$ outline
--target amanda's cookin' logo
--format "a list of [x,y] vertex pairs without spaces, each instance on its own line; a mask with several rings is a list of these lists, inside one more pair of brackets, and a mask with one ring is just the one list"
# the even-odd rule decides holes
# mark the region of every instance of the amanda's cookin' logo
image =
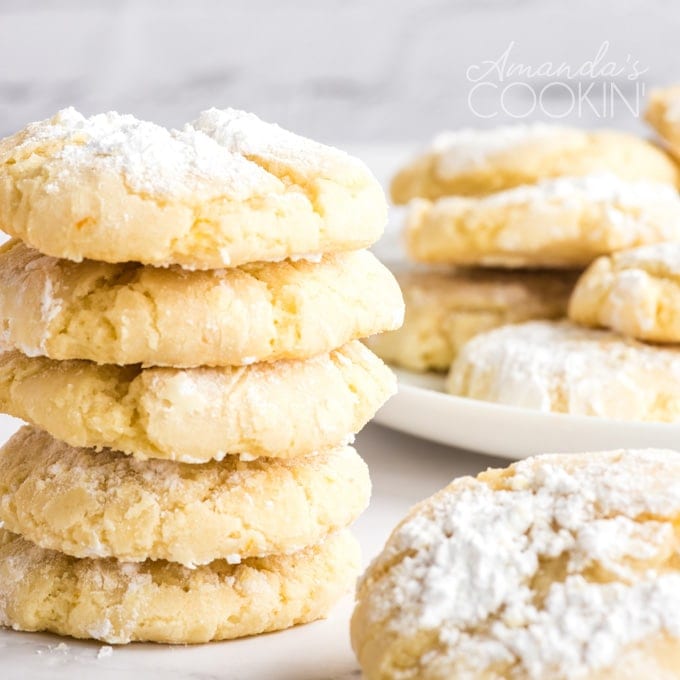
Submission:
[[641,77],[649,70],[628,54],[621,63],[608,58],[610,43],[606,40],[599,47],[593,57],[578,64],[556,63],[548,61],[535,65],[521,63],[513,60],[514,41],[510,43],[499,57],[469,66],[465,74],[471,86],[468,95],[468,105],[473,114],[479,118],[490,119],[498,116],[518,119],[540,115],[554,119],[586,116],[606,119],[628,115],[639,117],[645,96],[645,84]]

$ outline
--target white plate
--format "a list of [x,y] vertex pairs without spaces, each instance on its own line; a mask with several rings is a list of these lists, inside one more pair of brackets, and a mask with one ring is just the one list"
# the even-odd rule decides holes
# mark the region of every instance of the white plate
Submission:
[[673,424],[619,421],[594,417],[547,413],[453,396],[443,392],[444,377],[433,374],[422,374],[396,369],[399,382],[399,391],[378,413],[375,420],[382,425],[427,439],[465,449],[514,459],[547,452],[579,452],[623,448],[644,448],[648,447],[680,449],[680,423]]

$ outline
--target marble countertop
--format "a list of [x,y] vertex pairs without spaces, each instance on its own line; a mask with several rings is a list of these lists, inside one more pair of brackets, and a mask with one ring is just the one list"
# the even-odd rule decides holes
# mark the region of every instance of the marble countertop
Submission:
[[[168,680],[176,679],[191,680],[347,680],[361,676],[349,643],[348,626],[353,600],[348,597],[334,609],[327,620],[276,633],[241,640],[186,647],[140,644],[109,648],[98,643],[78,641],[46,634],[30,634],[0,629],[1,677],[5,680],[70,680],[74,678]],[[394,432],[373,424],[368,426],[357,438],[356,447],[369,464],[374,486],[371,505],[355,526],[355,533],[361,542],[366,563],[380,550],[390,531],[405,514],[410,506],[442,487],[455,476],[475,473],[487,467],[507,464],[500,460],[451,449]],[[11,426],[4,416],[0,425],[0,435]]]

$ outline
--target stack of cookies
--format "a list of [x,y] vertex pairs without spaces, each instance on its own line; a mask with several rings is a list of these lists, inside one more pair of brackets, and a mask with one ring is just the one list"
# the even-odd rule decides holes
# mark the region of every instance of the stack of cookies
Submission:
[[400,276],[407,304],[405,325],[396,332],[377,337],[370,346],[387,361],[418,370],[447,370],[466,342],[478,334],[509,323],[564,317],[577,273],[599,256],[628,248],[666,241],[680,241],[680,201],[676,189],[680,175],[676,163],[658,147],[631,135],[607,131],[589,132],[571,128],[538,124],[479,131],[465,130],[442,134],[427,151],[396,174],[391,187],[394,203],[408,204],[405,231],[408,255],[422,268]]
[[[569,206],[582,239],[569,242],[557,240],[549,246],[556,256],[562,249],[571,262],[589,265],[576,284],[568,306],[569,321],[537,321],[499,329],[474,337],[460,352],[449,373],[447,387],[452,394],[538,410],[630,420],[671,422],[680,419],[680,341],[680,206],[672,158],[649,146],[642,156],[643,141],[636,141],[636,151],[630,138],[619,136],[618,149],[631,160],[621,167],[620,173],[640,172],[640,178],[633,182],[610,176],[607,183],[618,182],[617,193],[593,192],[578,199],[572,194]],[[672,108],[672,90],[654,94],[648,117],[666,139],[671,149],[680,137],[680,124],[670,125],[667,114]],[[560,232],[559,225],[564,224],[566,212],[543,220],[546,241]],[[603,179],[590,177],[580,180],[594,187]],[[527,239],[527,252],[539,239]],[[500,233],[509,228],[503,223]]]
[[0,251],[0,313],[4,354],[0,358],[0,410],[30,422],[0,452],[0,624],[23,630],[42,630],[114,643],[142,640],[188,644],[260,633],[320,618],[354,581],[359,563],[356,541],[345,531],[369,501],[370,485],[366,466],[349,443],[396,387],[391,371],[357,339],[399,326],[404,306],[395,279],[365,248],[381,235],[387,210],[380,186],[362,163],[337,150],[309,141],[242,112],[209,110],[179,132],[113,113],[85,118],[71,108],[0,142],[0,227],[14,237]]

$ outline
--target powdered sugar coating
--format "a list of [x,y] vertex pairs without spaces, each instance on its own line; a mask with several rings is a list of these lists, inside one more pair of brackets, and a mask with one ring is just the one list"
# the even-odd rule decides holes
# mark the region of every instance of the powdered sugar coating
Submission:
[[536,143],[541,143],[565,135],[579,134],[578,131],[560,126],[538,123],[525,125],[503,126],[487,130],[468,128],[440,133],[433,141],[430,151],[437,155],[437,172],[442,176],[448,176],[481,166],[494,156],[512,149]]
[[259,191],[270,189],[275,190],[280,185],[278,180],[237,153],[225,153],[225,148],[203,133],[189,126],[182,131],[170,130],[158,125],[114,112],[85,117],[72,107],[59,112],[51,119],[28,125],[26,139],[12,150],[13,155],[21,155],[26,150],[54,145],[62,145],[54,153],[55,173],[52,181],[62,179],[75,169],[88,165],[115,173],[122,173],[133,191],[157,197],[178,197],[196,195],[203,200],[226,194],[242,200]]
[[[680,638],[680,575],[671,562],[680,547],[672,525],[680,512],[680,453],[652,450],[610,452],[575,456],[543,456],[518,462],[507,471],[490,471],[476,479],[462,478],[416,508],[391,536],[384,551],[372,565],[359,587],[360,615],[369,619],[362,624],[385,626],[387,634],[403,641],[433,630],[434,640],[411,667],[400,666],[401,678],[424,677],[423,668],[434,667],[439,671],[426,677],[478,678],[492,666],[500,678],[577,678],[612,664],[626,647],[661,633]],[[363,640],[355,640],[360,659]]]
[[674,421],[680,419],[680,350],[645,345],[610,332],[578,327],[567,322],[552,322],[546,321],[507,326],[477,336],[466,344],[454,362],[447,380],[447,389],[453,394],[530,409],[631,420]]

